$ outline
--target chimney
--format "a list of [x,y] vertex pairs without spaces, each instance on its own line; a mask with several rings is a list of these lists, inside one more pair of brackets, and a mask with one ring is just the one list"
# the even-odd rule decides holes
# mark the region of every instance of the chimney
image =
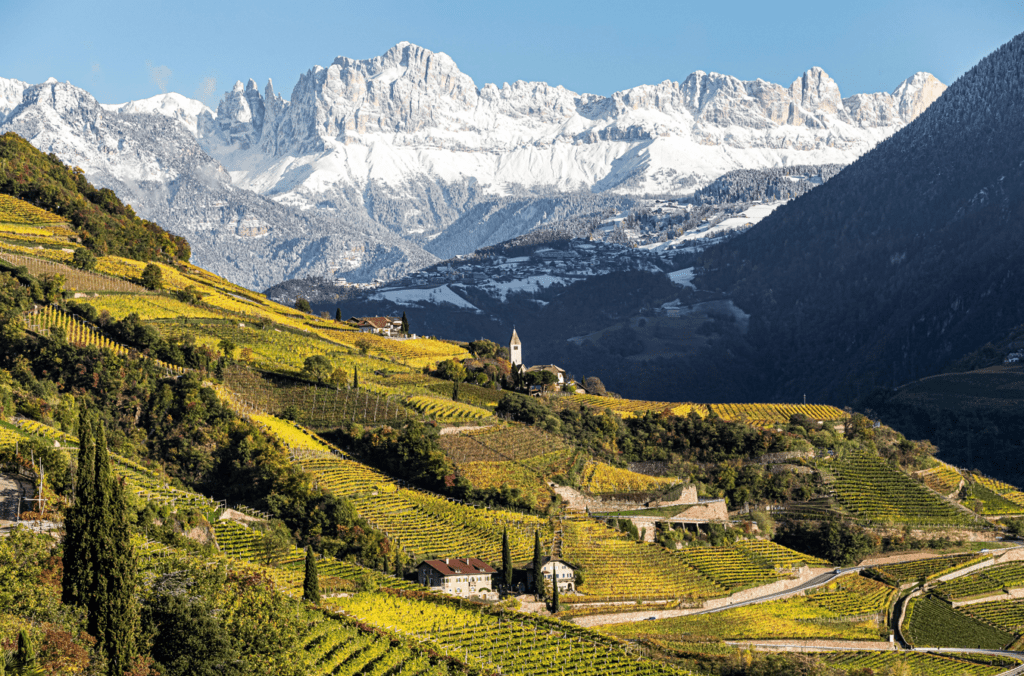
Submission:
[[448,563],[450,563],[448,558],[445,559],[445,564],[448,565],[450,564]]

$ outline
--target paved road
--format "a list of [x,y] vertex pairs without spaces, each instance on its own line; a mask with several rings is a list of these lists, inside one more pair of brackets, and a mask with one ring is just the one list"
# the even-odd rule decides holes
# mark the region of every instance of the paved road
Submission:
[[732,604],[691,613],[690,616],[708,614],[785,598],[806,590],[826,585],[842,575],[859,570],[860,569],[841,569],[840,573],[831,572],[820,575],[796,587],[779,592]]

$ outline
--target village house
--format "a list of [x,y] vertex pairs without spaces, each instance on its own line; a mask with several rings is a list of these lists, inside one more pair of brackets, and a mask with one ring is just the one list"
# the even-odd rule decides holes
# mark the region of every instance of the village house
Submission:
[[443,559],[426,560],[418,566],[418,580],[420,584],[457,596],[467,598],[471,596],[483,596],[493,591],[492,576],[498,572],[486,563],[476,558],[447,558]]
[[389,337],[397,336],[401,333],[402,323],[401,318],[389,317],[352,317],[348,320],[355,324],[360,332],[372,333]]
[[[546,556],[542,559],[543,563],[541,569],[545,582],[545,586],[549,588],[553,581],[557,581],[560,592],[574,592],[576,583],[575,576],[575,567],[557,557]],[[531,563],[526,566],[527,579],[529,587],[536,588],[533,571]]]

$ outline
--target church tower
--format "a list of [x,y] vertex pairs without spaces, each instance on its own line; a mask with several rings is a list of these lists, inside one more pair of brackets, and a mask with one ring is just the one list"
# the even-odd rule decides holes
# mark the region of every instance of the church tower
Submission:
[[522,365],[522,344],[514,327],[509,347],[510,361],[511,365]]

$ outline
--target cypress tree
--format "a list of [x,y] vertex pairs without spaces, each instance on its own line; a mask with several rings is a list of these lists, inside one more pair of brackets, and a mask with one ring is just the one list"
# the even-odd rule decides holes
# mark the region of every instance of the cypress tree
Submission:
[[312,603],[319,604],[321,599],[318,577],[318,568],[317,563],[311,548],[307,548],[305,563],[305,573],[303,585],[303,599]]
[[354,390],[359,388],[358,375],[358,367],[354,368],[353,386]]
[[456,379],[453,383],[453,389],[452,400],[458,403],[459,399],[459,385],[460,381]]
[[100,611],[102,615],[99,623],[104,647],[111,674],[123,674],[130,670],[132,662],[138,653],[136,639],[139,627],[139,609],[135,598],[137,571],[135,554],[131,541],[129,514],[123,482],[114,479],[111,483],[110,502],[111,547],[108,555],[110,575],[106,578],[106,587],[104,595],[105,604]]
[[404,335],[408,335],[409,331],[409,326],[405,311],[403,311],[402,319],[401,324],[401,333]]
[[92,548],[88,546],[86,532],[88,527],[89,511],[95,499],[95,449],[91,423],[84,407],[79,413],[78,435],[79,439],[78,466],[76,476],[75,499],[73,505],[66,514],[63,559],[63,579],[62,602],[67,605],[83,605],[92,578],[93,562],[91,556]]
[[16,663],[20,669],[27,672],[32,668],[36,666],[36,655],[26,631],[23,628],[19,633],[16,653],[15,657]]
[[551,612],[556,614],[559,610],[560,606],[559,590],[557,578],[553,577],[553,585],[551,607]]
[[542,565],[543,567],[543,561],[541,549],[541,543],[539,535],[539,530],[535,530],[535,543],[533,557],[533,571],[537,595],[542,596],[544,591]]
[[502,555],[503,577],[506,590],[510,590],[512,586],[513,571],[512,566],[512,561],[507,530],[507,525],[503,531],[502,546]]
[[342,321],[342,316],[341,311],[339,306],[337,309],[336,307],[335,321],[340,322]]
[[121,674],[130,669],[137,652],[136,641],[139,619],[136,595],[137,568],[131,538],[129,514],[123,485],[112,478],[105,433],[102,425],[95,426],[85,413],[80,416],[79,433],[80,444],[75,503],[67,515],[64,557],[64,583],[63,596],[67,603],[84,607],[87,612],[87,631],[97,638],[97,647],[106,656],[111,674]]

